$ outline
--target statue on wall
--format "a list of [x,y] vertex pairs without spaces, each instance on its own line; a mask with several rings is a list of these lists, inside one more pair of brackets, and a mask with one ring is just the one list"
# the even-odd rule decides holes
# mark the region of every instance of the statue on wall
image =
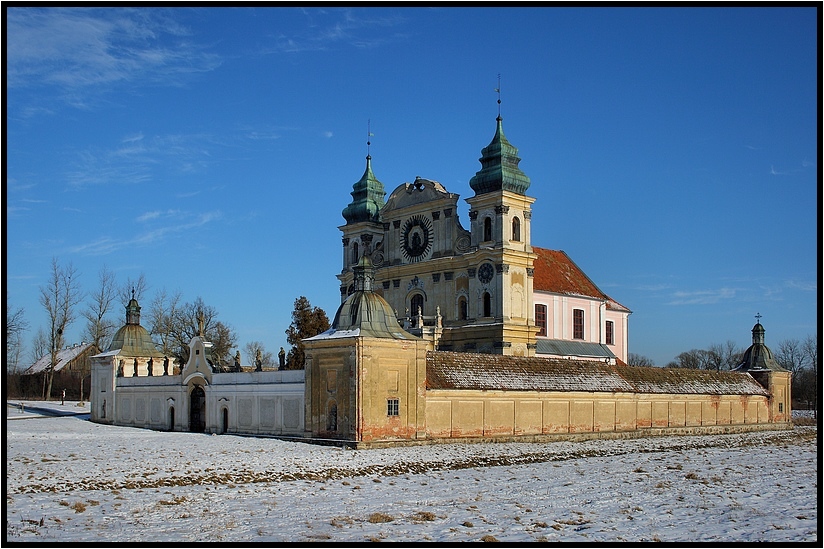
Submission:
[[285,368],[285,358],[286,354],[283,347],[281,347],[279,353],[278,352],[279,364],[279,370],[284,370]]
[[164,370],[163,375],[168,375],[168,371],[169,361],[168,356],[164,356],[163,367]]
[[262,358],[261,351],[259,348],[256,353],[255,366],[256,366],[255,371],[262,371]]
[[138,375],[138,362],[137,358],[134,358],[133,365],[133,377],[137,377]]
[[242,370],[241,367],[241,357],[240,352],[238,349],[234,358],[234,370],[232,371],[239,372]]
[[117,371],[117,377],[123,377],[124,375],[124,361],[122,358],[119,362],[119,365]]
[[148,376],[153,376],[153,359],[151,356],[148,361],[147,366]]

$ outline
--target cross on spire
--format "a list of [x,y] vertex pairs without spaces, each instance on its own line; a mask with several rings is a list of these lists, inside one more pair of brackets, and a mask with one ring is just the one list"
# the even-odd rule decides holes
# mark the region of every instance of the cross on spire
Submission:
[[757,313],[755,316],[757,323],[760,323],[760,318],[762,318],[762,314],[761,316],[760,313]]
[[501,97],[500,72],[498,75],[498,87],[494,89],[498,96],[497,102],[498,106],[498,117],[502,116],[501,115]]
[[371,132],[371,119],[368,119],[367,141],[367,156],[369,157],[370,155],[371,137],[375,135]]

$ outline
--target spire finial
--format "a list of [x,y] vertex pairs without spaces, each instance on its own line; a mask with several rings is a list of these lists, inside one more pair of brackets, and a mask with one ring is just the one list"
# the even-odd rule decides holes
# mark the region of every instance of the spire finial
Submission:
[[756,314],[755,317],[757,321],[757,323],[760,323],[760,318],[762,318],[762,315],[760,315],[760,312]]
[[371,142],[370,138],[375,135],[371,132],[371,119],[368,119],[367,141],[367,158],[371,158],[370,151]]
[[131,290],[132,299],[135,299],[135,287],[133,286]]
[[501,86],[500,84],[501,76],[499,72],[498,77],[498,87],[494,89],[498,96],[497,102],[498,106],[498,118],[502,117],[501,116]]

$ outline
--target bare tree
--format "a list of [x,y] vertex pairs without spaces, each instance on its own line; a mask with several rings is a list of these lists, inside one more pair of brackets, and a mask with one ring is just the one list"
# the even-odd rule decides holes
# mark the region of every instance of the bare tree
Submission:
[[173,354],[180,363],[184,364],[188,361],[189,343],[193,337],[200,334],[201,322],[204,337],[213,344],[211,351],[213,361],[218,365],[223,362],[230,352],[231,348],[236,347],[237,336],[229,326],[216,320],[218,313],[214,307],[205,304],[200,296],[192,303],[187,303],[180,307],[175,314],[171,335],[173,342]]
[[646,356],[634,353],[628,353],[627,361],[628,365],[633,366],[647,367],[651,367],[655,366],[654,361]]
[[818,374],[819,352],[816,335],[808,335],[802,344],[802,351],[806,357],[807,368],[810,373],[807,377],[809,381],[806,385],[806,389],[811,397],[813,403],[813,407],[816,418],[819,404],[818,397],[818,389],[819,379]]
[[262,367],[266,367],[271,368],[275,366],[274,356],[272,352],[266,351],[263,344],[258,341],[254,341],[247,343],[244,347],[244,352],[251,364],[253,364],[258,351],[258,349],[261,353],[261,359]]
[[164,287],[157,292],[150,305],[149,314],[148,328],[153,337],[154,341],[158,344],[162,353],[167,356],[174,356],[177,349],[174,333],[175,320],[179,312],[181,297],[180,290],[170,295]]
[[715,363],[713,358],[708,351],[700,349],[692,349],[692,350],[680,353],[673,362],[668,363],[667,367],[698,369],[715,369]]
[[774,358],[780,366],[790,371],[795,377],[804,366],[806,355],[803,350],[801,342],[797,339],[780,340],[774,353]]
[[29,327],[29,324],[24,315],[24,308],[20,308],[6,307],[6,325],[5,329],[6,341],[6,351],[7,373],[15,374],[19,373],[21,356],[22,356],[23,346],[22,336]]
[[127,278],[126,282],[118,289],[119,298],[124,308],[128,305],[129,301],[133,298],[140,302],[148,288],[144,273],[142,273],[136,278],[138,279]]
[[89,295],[90,301],[89,305],[81,314],[87,321],[83,337],[95,345],[98,350],[104,350],[108,345],[109,341],[115,330],[116,324],[109,316],[117,294],[115,275],[104,265],[98,273],[98,287]]
[[39,327],[32,342],[30,358],[32,365],[49,352],[48,338],[44,329]]
[[47,369],[43,396],[44,400],[50,398],[58,352],[60,351],[64,344],[65,330],[75,321],[75,308],[82,300],[82,296],[76,270],[71,263],[61,268],[57,260],[53,257],[50,275],[46,285],[40,287],[40,303],[46,311],[49,319],[49,324],[46,330],[50,357],[50,362]]

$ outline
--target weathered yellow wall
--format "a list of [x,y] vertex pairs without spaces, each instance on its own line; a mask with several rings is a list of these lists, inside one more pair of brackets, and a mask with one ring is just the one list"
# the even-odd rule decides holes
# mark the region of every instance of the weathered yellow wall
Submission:
[[691,427],[771,422],[767,397],[762,396],[605,393],[557,393],[453,390],[428,390],[426,402],[426,428],[429,438],[562,434],[610,432],[626,432],[654,428]]

